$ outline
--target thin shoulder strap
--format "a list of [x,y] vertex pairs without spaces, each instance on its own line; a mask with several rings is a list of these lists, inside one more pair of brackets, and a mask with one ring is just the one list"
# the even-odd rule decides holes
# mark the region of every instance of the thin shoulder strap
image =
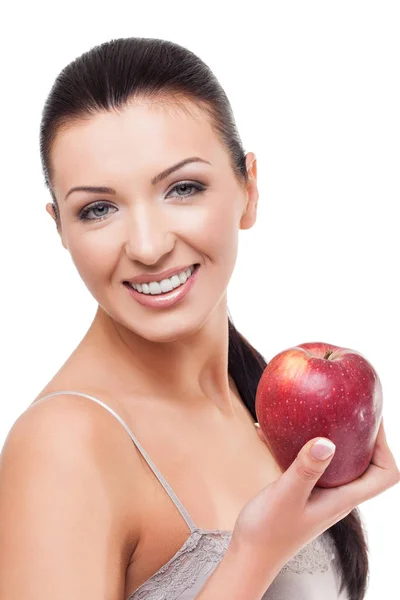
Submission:
[[75,395],[84,397],[100,405],[113,415],[121,424],[125,429],[133,442],[154,473],[157,478],[166,491],[186,522],[191,532],[198,529],[187,511],[168,483],[157,468],[133,433],[124,421],[113,409],[103,402],[96,398],[87,394],[75,391],[57,391],[44,396],[34,402],[35,405],[44,400],[53,396],[60,395]]

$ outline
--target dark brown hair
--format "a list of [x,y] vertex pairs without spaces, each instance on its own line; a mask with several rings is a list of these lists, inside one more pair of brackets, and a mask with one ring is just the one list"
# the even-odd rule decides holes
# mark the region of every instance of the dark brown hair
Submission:
[[[224,91],[209,67],[196,55],[188,49],[166,40],[133,37],[112,40],[97,46],[75,59],[63,69],[56,79],[44,106],[40,131],[40,150],[45,182],[52,196],[58,227],[60,226],[58,204],[52,189],[51,147],[56,135],[64,126],[102,111],[116,110],[128,101],[140,98],[178,105],[188,100],[206,112],[214,130],[228,152],[233,172],[238,181],[245,184],[248,179],[245,161],[245,152],[237,130],[230,103]],[[368,547],[358,509],[356,508],[328,530],[334,539],[340,559],[341,590],[346,588],[350,600],[363,600],[367,588],[368,572]],[[235,327],[229,313],[229,345],[228,372],[234,380],[243,402],[256,422],[255,397],[258,383],[267,363],[263,357]]]

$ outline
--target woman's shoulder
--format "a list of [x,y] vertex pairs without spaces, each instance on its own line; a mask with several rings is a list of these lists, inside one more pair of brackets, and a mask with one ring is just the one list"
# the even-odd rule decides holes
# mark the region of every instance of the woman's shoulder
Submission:
[[[27,482],[41,481],[47,476],[46,484],[49,488],[62,485],[66,499],[70,493],[82,495],[83,502],[90,493],[90,487],[100,489],[105,496],[98,501],[104,501],[111,513],[114,528],[121,537],[121,542],[131,554],[139,540],[140,504],[134,500],[140,497],[141,475],[142,467],[136,453],[132,451],[131,440],[117,420],[99,405],[81,396],[62,393],[40,400],[45,396],[59,390],[53,384],[46,387],[17,419],[9,431],[1,452],[0,481],[9,485],[19,480]],[[79,490],[79,481],[87,484]]]
[[[33,402],[15,421],[4,443],[0,457],[0,560],[4,566],[4,590],[20,589],[18,581],[33,582],[36,590],[43,586],[56,590],[59,585],[73,593],[73,589],[89,590],[93,584],[101,596],[107,595],[106,589],[124,590],[124,570],[128,566],[137,543],[135,529],[140,521],[132,508],[134,496],[129,504],[125,495],[133,487],[123,481],[126,476],[118,462],[126,450],[124,435],[118,435],[110,416],[109,424],[97,405],[83,405],[83,398],[60,395],[41,402]],[[98,581],[94,579],[101,569],[106,574]]]
[[35,399],[25,411],[21,413],[12,426],[6,438],[2,452],[3,462],[11,456],[15,466],[20,466],[33,472],[41,467],[39,458],[49,464],[53,462],[55,466],[64,467],[69,463],[80,468],[86,460],[90,460],[96,467],[101,463],[100,444],[95,442],[102,436],[104,428],[100,414],[96,414],[93,408],[85,408],[78,397],[61,394],[55,397],[48,398],[41,402],[39,398]]

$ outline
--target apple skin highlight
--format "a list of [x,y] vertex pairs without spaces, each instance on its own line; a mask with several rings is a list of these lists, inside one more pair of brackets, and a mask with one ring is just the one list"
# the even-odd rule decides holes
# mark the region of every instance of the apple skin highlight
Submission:
[[329,488],[346,484],[361,476],[370,464],[382,414],[383,402],[381,382],[372,365],[357,351],[321,342],[303,343],[279,353],[269,362],[262,375],[257,388],[255,406],[258,423],[267,440],[271,452],[282,470],[286,470],[295,459],[302,447],[313,437],[326,437],[336,445],[335,455],[316,485],[320,487]]

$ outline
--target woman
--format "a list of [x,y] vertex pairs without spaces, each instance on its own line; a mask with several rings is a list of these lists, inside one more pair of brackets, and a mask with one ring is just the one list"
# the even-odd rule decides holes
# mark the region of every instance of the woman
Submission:
[[118,599],[269,598],[364,598],[368,571],[366,544],[356,504],[398,482],[398,471],[380,427],[374,469],[367,482],[342,487],[340,508],[331,509],[336,489],[315,497],[310,518],[299,500],[303,491],[307,499],[331,456],[311,457],[312,440],[283,475],[255,423],[255,391],[266,361],[234,327],[227,308],[227,287],[236,261],[239,230],[254,226],[258,201],[256,157],[244,152],[226,96],[208,67],[189,50],[163,40],[129,38],[102,44],[73,61],[59,74],[44,107],[41,129],[41,154],[45,180],[53,200],[46,207],[84,283],[99,304],[93,321],[79,346],[13,426],[2,452],[0,511],[2,522],[0,596],[11,600],[28,592],[30,598]]

